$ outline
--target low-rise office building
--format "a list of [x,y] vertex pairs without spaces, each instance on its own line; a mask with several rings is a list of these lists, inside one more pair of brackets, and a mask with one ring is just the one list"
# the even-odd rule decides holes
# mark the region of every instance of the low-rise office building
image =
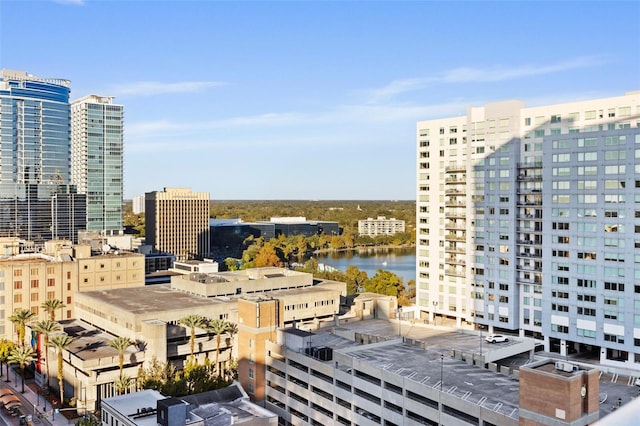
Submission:
[[405,230],[405,221],[393,218],[387,219],[383,216],[378,216],[376,219],[370,218],[358,221],[358,231],[359,235],[364,235],[374,237],[380,235],[392,235],[406,231]]
[[[123,373],[132,378],[137,377],[139,368],[154,360],[171,364],[182,370],[190,354],[190,329],[179,323],[181,319],[191,315],[199,315],[211,319],[221,319],[238,325],[238,333],[224,333],[219,347],[214,332],[205,328],[195,328],[194,357],[199,362],[217,359],[222,372],[237,358],[240,364],[254,362],[263,355],[257,351],[259,340],[280,328],[301,321],[331,321],[340,309],[341,299],[346,296],[346,284],[328,280],[315,280],[312,275],[279,268],[257,268],[247,270],[216,273],[195,273],[172,277],[172,283],[141,287],[77,293],[75,303],[76,320],[63,324],[66,333],[76,338],[64,355],[65,395],[86,395],[78,404],[86,404],[88,410],[96,410],[101,399],[115,395],[114,383],[119,375],[117,352],[107,344],[117,336],[127,337],[135,344],[126,349]],[[268,304],[276,315],[252,323],[239,318],[239,311],[253,306],[253,313],[257,302]],[[252,398],[265,386],[258,376],[250,377],[241,375],[240,381]],[[49,360],[55,359],[52,352]]]

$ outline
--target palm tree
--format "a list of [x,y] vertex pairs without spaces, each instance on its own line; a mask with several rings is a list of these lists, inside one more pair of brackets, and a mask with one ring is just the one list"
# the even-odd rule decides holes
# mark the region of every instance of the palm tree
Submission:
[[195,328],[203,327],[206,323],[206,319],[200,315],[194,314],[183,318],[179,320],[179,324],[189,327],[190,331],[190,360],[192,361],[194,360],[195,340]]
[[8,319],[17,327],[18,343],[19,346],[24,346],[25,330],[26,323],[33,319],[35,315],[31,310],[27,309],[17,309]]
[[116,393],[119,395],[125,393],[130,387],[132,380],[131,378],[126,375],[121,374],[114,382],[115,390],[116,388]]
[[21,369],[22,383],[22,393],[25,393],[24,386],[24,370],[26,365],[32,362],[36,359],[36,354],[34,350],[31,346],[17,346],[11,351],[8,358],[8,362],[12,364],[19,364]]
[[[43,339],[44,351],[46,355],[48,353],[49,341],[49,337],[52,333],[56,332],[61,331],[62,327],[56,322],[49,320],[43,320],[35,323],[32,329],[38,333],[43,335]],[[45,355],[46,377],[46,388],[49,389],[49,380],[50,374],[49,367],[48,356]]]
[[55,299],[49,299],[42,304],[41,307],[48,313],[50,322],[51,321],[55,321],[55,312],[57,309],[61,309],[65,307],[66,306],[61,300],[57,299],[53,298]]
[[124,357],[124,353],[128,347],[132,345],[133,342],[127,337],[118,337],[110,342],[109,341],[109,346],[116,350],[118,352],[120,376],[124,375],[123,374]]
[[216,350],[215,367],[218,372],[220,371],[218,364],[221,340],[221,335],[229,331],[229,324],[227,321],[220,319],[215,319],[208,322],[206,326],[207,330],[215,334],[216,336]]
[[48,342],[50,347],[54,347],[56,349],[57,357],[57,376],[59,383],[60,401],[61,405],[64,401],[63,364],[63,351],[67,349],[74,339],[70,336],[65,333],[60,333],[62,334],[57,334],[51,337]]

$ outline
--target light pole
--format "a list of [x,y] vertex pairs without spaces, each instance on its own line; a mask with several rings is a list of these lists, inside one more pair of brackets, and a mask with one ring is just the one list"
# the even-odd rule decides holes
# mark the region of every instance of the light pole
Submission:
[[438,301],[433,301],[432,303],[434,307],[434,318],[433,316],[434,321],[434,325],[437,325],[437,311]]
[[443,381],[443,361],[444,357],[442,353],[440,356],[441,364],[441,372],[440,370],[441,376],[440,384],[439,399],[439,418],[438,422],[439,426],[442,426],[441,418],[442,408],[442,401]]
[[482,328],[480,328],[480,359],[484,367],[483,359],[482,354],[482,343],[483,337],[482,332]]
[[398,333],[400,337],[402,336],[401,329],[402,310],[402,307],[398,307],[396,313],[397,313],[398,325]]

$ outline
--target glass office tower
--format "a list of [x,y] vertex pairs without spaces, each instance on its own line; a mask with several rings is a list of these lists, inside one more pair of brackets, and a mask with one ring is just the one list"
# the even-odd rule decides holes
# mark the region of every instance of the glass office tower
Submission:
[[85,228],[85,197],[77,193],[70,183],[70,125],[69,80],[36,77],[25,72],[4,69],[0,71],[0,237],[17,237],[36,242],[57,238],[77,240],[77,231]]
[[113,97],[89,95],[71,103],[71,114],[72,120],[71,133],[72,161],[71,178],[80,193],[85,194],[87,198],[87,229],[101,232],[106,235],[119,235],[123,231],[123,105],[112,104]]

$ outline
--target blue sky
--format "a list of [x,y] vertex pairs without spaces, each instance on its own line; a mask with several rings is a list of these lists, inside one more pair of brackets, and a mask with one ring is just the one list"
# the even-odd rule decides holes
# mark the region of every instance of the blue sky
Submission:
[[197,191],[208,191],[214,199],[415,199],[416,121],[464,114],[468,106],[506,99],[522,99],[530,106],[598,97],[616,96],[640,88],[640,2],[405,1],[121,1],[63,0],[55,1],[3,0],[0,4],[0,68],[22,69],[38,76],[71,79],[73,100],[91,93],[116,96],[116,102],[125,105],[125,198],[170,186],[187,186]]

